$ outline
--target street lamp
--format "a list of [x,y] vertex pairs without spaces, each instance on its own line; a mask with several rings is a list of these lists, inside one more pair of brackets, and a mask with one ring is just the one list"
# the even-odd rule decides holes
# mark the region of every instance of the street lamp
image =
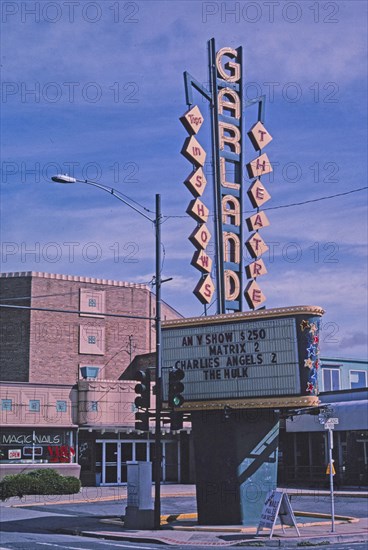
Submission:
[[[100,189],[109,193],[155,225],[155,274],[156,296],[155,329],[156,327],[156,364],[155,369],[156,389],[155,428],[154,438],[155,444],[155,463],[154,467],[155,483],[154,514],[154,524],[156,529],[160,529],[161,504],[160,497],[161,487],[160,483],[161,477],[161,462],[162,458],[161,445],[161,424],[160,420],[162,407],[162,370],[161,335],[161,285],[162,281],[160,272],[161,268],[161,198],[160,194],[156,194],[155,211],[155,217],[152,218],[131,203],[118,191],[112,188],[86,179],[82,180],[66,175],[59,174],[51,178],[54,182],[66,184],[80,183],[84,183]],[[149,212],[149,210],[142,208]]]

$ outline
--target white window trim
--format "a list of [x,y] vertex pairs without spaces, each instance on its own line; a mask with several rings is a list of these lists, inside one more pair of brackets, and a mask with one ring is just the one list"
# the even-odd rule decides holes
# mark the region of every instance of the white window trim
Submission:
[[368,374],[366,370],[362,369],[349,369],[349,381],[350,389],[354,389],[351,386],[351,373],[354,372],[359,372],[357,373],[363,372],[365,375],[365,386],[362,387],[367,387],[368,382],[367,377],[368,379]]
[[[329,391],[336,391],[341,390],[341,373],[339,368],[327,366],[324,366],[322,369],[322,374],[323,390],[324,392]],[[339,386],[338,390],[332,390],[334,389],[328,390],[326,390],[324,382],[324,371],[328,371],[337,371],[338,373],[338,386]]]

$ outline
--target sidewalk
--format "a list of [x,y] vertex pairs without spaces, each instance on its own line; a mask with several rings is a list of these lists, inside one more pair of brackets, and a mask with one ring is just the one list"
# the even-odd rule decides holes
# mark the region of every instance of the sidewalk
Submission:
[[99,531],[82,531],[78,533],[88,537],[95,537],[113,540],[137,542],[156,542],[173,545],[208,546],[229,546],[248,543],[260,543],[264,546],[290,548],[302,544],[340,543],[363,542],[368,540],[368,519],[360,520],[356,523],[336,523],[335,532],[331,534],[331,523],[321,525],[309,526],[298,524],[301,537],[297,536],[295,529],[286,527],[284,534],[279,526],[275,528],[272,539],[269,538],[269,531],[256,536],[256,528],[218,526],[216,528],[192,526],[184,527],[165,528],[160,531],[127,531],[120,532],[115,530],[103,529]]
[[182,521],[170,526],[163,526],[160,531],[153,531],[123,530],[123,522],[119,528],[118,521],[114,521],[109,527],[109,520],[102,520],[96,530],[72,533],[88,537],[101,538],[120,541],[159,543],[174,545],[203,546],[230,546],[249,543],[259,543],[267,547],[280,547],[289,548],[301,545],[362,542],[368,541],[368,519],[364,518],[350,522],[335,521],[335,533],[331,533],[331,521],[325,521],[318,524],[313,523],[305,524],[297,522],[301,537],[298,537],[294,528],[285,528],[284,533],[279,525],[275,527],[272,540],[269,536],[269,529],[256,536],[256,529],[239,526],[198,526],[192,521]]
[[[294,528],[285,528],[284,533],[279,525],[276,526],[272,539],[269,538],[269,531],[265,530],[257,536],[255,528],[248,528],[241,526],[198,526],[193,519],[184,520],[179,517],[177,521],[167,525],[163,525],[161,531],[142,531],[124,530],[123,523],[119,521],[114,525],[109,524],[109,520],[102,520],[96,530],[82,532],[83,536],[99,537],[114,540],[137,542],[157,542],[170,545],[193,546],[231,546],[249,543],[260,543],[265,546],[274,547],[297,547],[301,542],[308,544],[361,542],[368,541],[368,518],[350,521],[335,520],[335,532],[331,534],[331,521],[326,519],[317,523],[311,519],[308,523],[301,523],[297,520],[300,536],[299,538]],[[185,496],[195,496],[195,486],[181,485],[163,485],[161,489],[162,497]],[[288,493],[290,497],[303,496],[328,496],[330,491],[322,490],[288,489]],[[368,492],[354,491],[336,491],[335,496],[368,498]]]
[[[175,520],[170,523],[164,523],[168,516],[162,517],[163,525],[160,531],[125,530],[121,517],[95,516],[93,521],[89,518],[78,517],[79,522],[72,528],[62,530],[63,534],[68,534],[122,541],[157,543],[186,546],[226,546],[243,545],[250,543],[267,547],[276,547],[293,548],[301,545],[339,543],[364,542],[368,541],[368,517],[358,519],[336,516],[335,532],[331,534],[331,520],[328,515],[316,514],[309,518],[307,513],[303,523],[299,514],[296,518],[301,537],[298,537],[294,528],[286,527],[284,533],[279,525],[275,527],[272,540],[269,539],[269,530],[264,530],[257,537],[255,529],[238,525],[232,526],[198,526],[194,514],[178,514],[169,518]],[[102,502],[118,503],[127,497],[127,486],[113,487],[84,487],[80,493],[73,495],[39,496],[13,497],[0,505],[14,508],[40,506]],[[162,485],[161,489],[162,499],[173,497],[195,497],[195,485],[174,485]],[[326,497],[330,494],[325,490],[286,489],[292,501],[303,496]],[[335,491],[335,497],[361,498],[368,499],[368,491]]]
[[[27,495],[21,498],[17,497],[12,497],[0,505],[8,506],[28,506],[33,504],[42,505],[47,505],[67,503],[98,502],[121,500],[127,498],[127,485],[123,486],[83,487],[79,493],[71,495]],[[161,494],[162,498],[175,497],[195,497],[195,485],[173,484],[163,484],[161,487]],[[305,496],[311,496],[315,497],[322,496],[327,496],[331,493],[327,490],[290,488],[285,490],[290,497]],[[345,491],[340,490],[333,493],[337,499],[340,496],[352,498],[368,498],[368,491],[349,490]],[[154,489],[152,486],[152,494],[154,494]]]

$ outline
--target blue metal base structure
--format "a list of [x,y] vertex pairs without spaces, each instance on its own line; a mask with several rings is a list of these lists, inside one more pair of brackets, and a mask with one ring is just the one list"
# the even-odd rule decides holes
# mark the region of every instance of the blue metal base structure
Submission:
[[215,411],[203,411],[192,413],[192,424],[195,453],[198,520],[200,525],[240,525],[258,527],[263,506],[268,492],[277,487],[277,472],[279,417],[272,409],[232,409],[226,408]]

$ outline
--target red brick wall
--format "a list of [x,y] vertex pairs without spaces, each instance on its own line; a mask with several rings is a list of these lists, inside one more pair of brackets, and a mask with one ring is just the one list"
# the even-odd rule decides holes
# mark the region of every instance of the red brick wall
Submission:
[[[27,381],[34,383],[75,384],[79,377],[79,368],[81,364],[102,367],[99,378],[115,380],[123,373],[135,356],[155,351],[155,337],[154,320],[117,317],[89,317],[53,311],[41,311],[21,312],[14,310],[5,313],[8,317],[8,323],[22,316],[27,321],[23,342],[8,342],[2,364],[2,380]],[[155,317],[155,296],[143,285],[122,286],[112,283],[89,282],[72,277],[39,274],[32,277],[16,277],[5,279],[11,288],[12,296],[28,295],[32,294],[32,307],[48,308],[54,310],[80,310],[80,288],[105,292],[105,312],[110,313],[147,317]],[[80,327],[91,327],[104,328],[105,338],[105,351],[103,355],[79,354],[79,339]],[[171,319],[179,316],[173,309],[162,303],[162,318]],[[1,284],[5,280],[0,278]]]

